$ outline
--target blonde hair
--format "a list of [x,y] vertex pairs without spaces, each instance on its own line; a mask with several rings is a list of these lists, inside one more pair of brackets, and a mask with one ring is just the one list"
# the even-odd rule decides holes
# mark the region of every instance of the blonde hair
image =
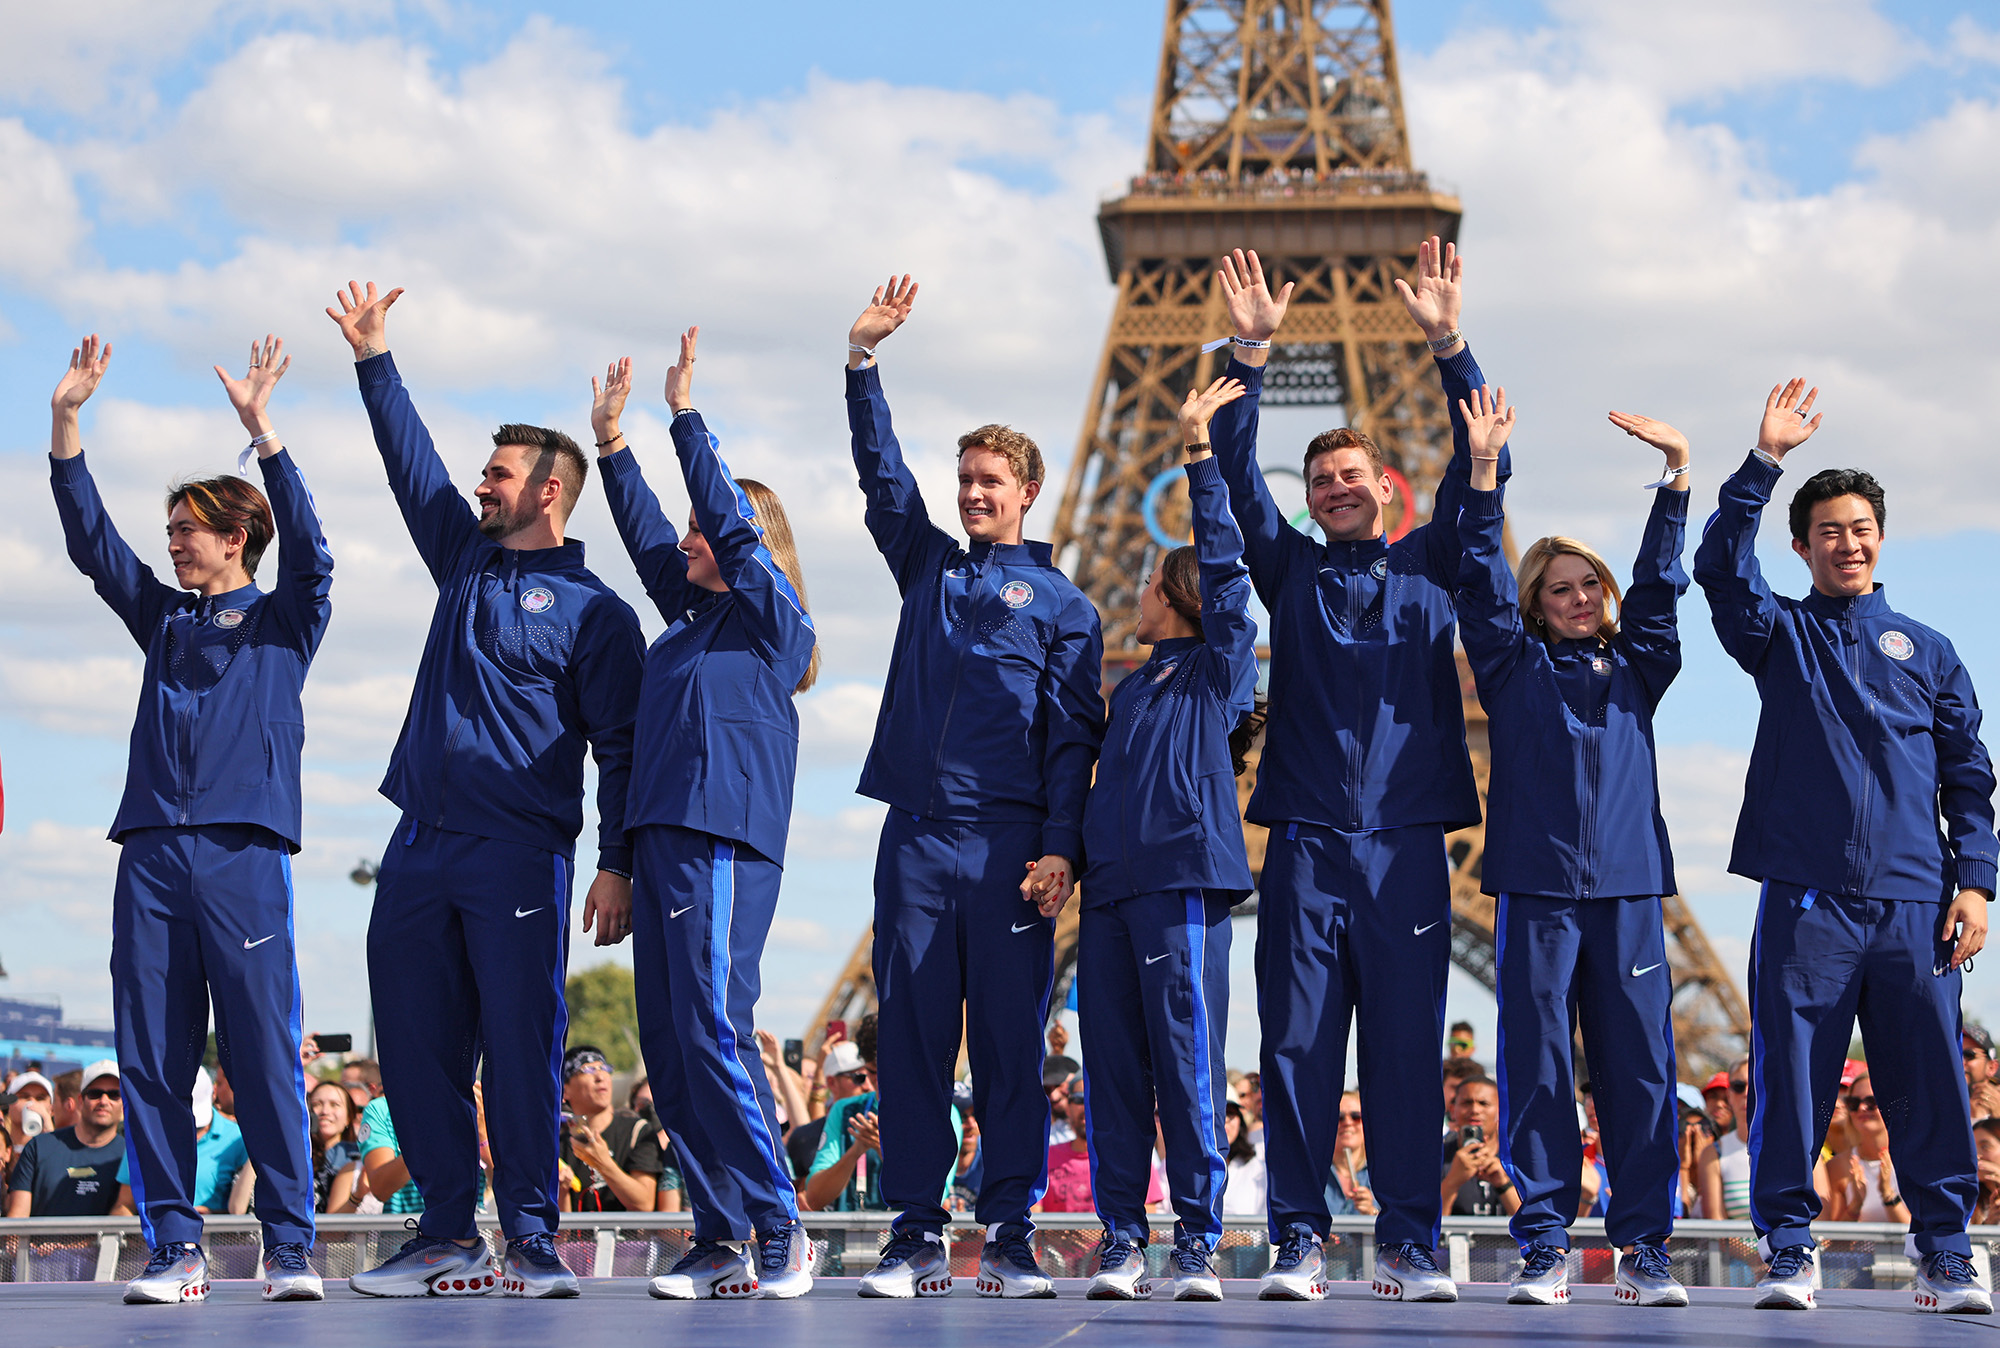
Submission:
[[1534,541],[1523,554],[1517,577],[1518,602],[1527,630],[1548,640],[1546,622],[1540,611],[1540,591],[1547,569],[1558,556],[1581,557],[1593,568],[1609,600],[1597,633],[1600,641],[1608,641],[1618,634],[1618,619],[1622,616],[1622,591],[1611,569],[1597,552],[1579,540],[1564,536],[1549,536]]
[[[794,536],[785,511],[776,493],[758,480],[739,477],[738,485],[750,503],[756,522],[763,532],[764,545],[796,593],[801,609],[810,612]],[[816,640],[806,671],[794,690],[794,695],[806,692],[815,682],[820,668],[820,652]]]

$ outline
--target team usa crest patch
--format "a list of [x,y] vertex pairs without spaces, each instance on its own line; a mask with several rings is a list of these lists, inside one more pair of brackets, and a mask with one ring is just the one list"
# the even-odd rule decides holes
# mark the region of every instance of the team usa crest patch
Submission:
[[1032,602],[1034,595],[1032,588],[1028,583],[1017,580],[1005,584],[999,592],[999,597],[1010,609],[1019,609]]
[[1377,580],[1385,580],[1389,570],[1389,559],[1385,556],[1377,559],[1370,567],[1370,574]]
[[211,620],[214,626],[225,629],[232,629],[240,625],[244,620],[246,615],[244,611],[239,609],[228,609],[215,614]]
[[1892,630],[1882,634],[1878,640],[1878,645],[1884,654],[1898,661],[1908,661],[1914,653],[1914,644],[1908,636],[1899,631]]
[[1611,664],[1604,656],[1592,656],[1591,665],[1593,672],[1599,675],[1604,675],[1610,672]]
[[1171,677],[1177,667],[1177,662],[1163,665],[1152,677],[1150,682],[1156,685]]
[[526,591],[520,596],[520,604],[523,609],[532,614],[540,614],[552,608],[554,604],[554,596],[549,589],[537,586]]

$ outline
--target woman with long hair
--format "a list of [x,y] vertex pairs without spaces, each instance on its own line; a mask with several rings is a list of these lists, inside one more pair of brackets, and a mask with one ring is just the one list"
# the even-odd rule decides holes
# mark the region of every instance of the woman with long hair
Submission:
[[317,1212],[338,1213],[357,1211],[360,1158],[356,1127],[359,1115],[347,1090],[337,1081],[321,1081],[307,1095]]
[[1521,1200],[1511,1226],[1524,1258],[1508,1300],[1538,1305],[1567,1302],[1567,1228],[1579,1209],[1584,1161],[1576,1118],[1571,1046],[1574,1020],[1580,1020],[1610,1186],[1606,1234],[1624,1253],[1617,1266],[1615,1296],[1625,1304],[1685,1305],[1665,1252],[1679,1183],[1676,1080],[1662,896],[1675,891],[1668,835],[1660,812],[1652,723],[1655,708],[1681,667],[1676,605],[1689,582],[1680,565],[1687,509],[1689,443],[1674,427],[1613,411],[1612,424],[1665,452],[1667,469],[1654,495],[1631,585],[1623,592],[1602,556],[1576,539],[1551,535],[1528,546],[1516,578],[1506,567],[1497,462],[1516,418],[1503,393],[1480,388],[1457,406],[1470,438],[1473,476],[1458,519],[1463,553],[1456,594],[1461,635],[1488,718],[1492,762],[1481,887],[1496,898],[1500,1156]]
[[[819,657],[791,527],[776,494],[759,482],[733,478],[690,398],[698,330],[688,329],[666,383],[673,440],[692,505],[686,535],[677,535],[627,447],[618,422],[631,387],[630,359],[617,361],[594,391],[593,423],[611,512],[643,585],[669,627],[646,654],[628,816],[634,855],[632,930],[640,1038],[663,1122],[691,1164],[684,1173],[695,1218],[694,1243],[670,1273],[651,1281],[658,1299],[796,1297],[811,1288],[810,1253],[753,1024],[761,955],[778,899],[794,788],[799,726],[791,698],[813,684]],[[620,939],[616,926],[598,932],[599,945]]]
[[1105,1230],[1090,1298],[1119,1300],[1146,1295],[1146,1204],[1155,1097],[1178,1224],[1170,1263],[1175,1300],[1217,1300],[1222,1288],[1213,1267],[1228,1180],[1224,1124],[1227,1083],[1222,1054],[1232,907],[1251,892],[1235,786],[1255,724],[1258,666],[1243,539],[1206,437],[1214,411],[1244,394],[1241,382],[1219,378],[1206,391],[1191,390],[1180,415],[1195,544],[1167,551],[1143,586],[1136,637],[1151,653],[1111,694],[1108,729],[1083,818],[1087,868],[1082,885],[1077,983],[1080,1028],[1088,1079],[1087,1125],[1094,1162],[1093,1193]]

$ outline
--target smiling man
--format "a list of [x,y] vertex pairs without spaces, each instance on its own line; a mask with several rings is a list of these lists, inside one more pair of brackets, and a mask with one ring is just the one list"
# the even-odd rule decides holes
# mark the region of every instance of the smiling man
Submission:
[[1809,1308],[1814,1304],[1811,1220],[1821,1212],[1812,1174],[1856,1021],[1873,1054],[1874,1083],[1910,1216],[1909,1246],[1918,1260],[1915,1305],[1931,1312],[1991,1312],[1991,1297],[1974,1276],[1966,1227],[1978,1189],[1965,1076],[1959,1059],[1961,968],[1983,947],[2000,846],[1994,831],[1994,769],[1979,735],[1981,715],[1966,668],[1945,636],[1893,610],[1874,576],[1885,534],[1885,496],[1873,476],[1855,469],[1822,470],[1799,487],[1788,509],[1793,552],[1809,566],[1812,590],[1801,600],[1773,595],[1754,555],[1758,524],[1789,453],[1818,430],[1814,391],[1796,379],[1769,393],[1755,450],[1727,483],[1695,557],[1694,578],[1705,589],[1722,646],[1756,681],[1762,708],[1729,870],[1763,884],[1749,973],[1755,1041],[1748,1088],[1751,1213],[1769,1269],[1758,1285],[1758,1307]]
[[[152,1258],[124,1292],[127,1303],[204,1300],[209,1283],[194,1181],[196,1128],[190,1097],[214,1005],[218,1053],[240,1083],[243,1138],[261,1176],[255,1209],[263,1225],[266,1300],[320,1300],[322,1283],[306,1259],[314,1238],[314,1170],[308,1144],[289,857],[301,847],[302,686],[329,619],[332,564],[307,487],[266,414],[269,396],[290,363],[275,337],[254,344],[243,380],[217,372],[257,455],[267,496],[244,478],[227,476],[183,482],[167,498],[167,542],[175,583],[165,584],[123,542],[109,518],[82,451],[78,412],[107,372],[112,349],[92,335],[76,348],[53,398],[51,478],[70,556],[146,655],[126,786],[110,836],[122,845],[111,917],[114,1012],[131,1154],[130,1181]],[[266,593],[252,580],[273,537],[281,544],[277,583]]]
[[989,1229],[976,1287],[983,1296],[1054,1296],[1033,1252],[1031,1210],[1044,1189],[1050,1115],[1040,1085],[1056,916],[1070,895],[1080,851],[1083,807],[1104,727],[1099,617],[1093,605],[1054,565],[1048,544],[1023,542],[1024,517],[1042,490],[1043,460],[1032,439],[1004,425],[985,425],[959,438],[957,507],[969,548],[934,526],[895,437],[873,350],[908,318],[918,289],[907,276],[879,290],[850,331],[847,394],[853,454],[867,501],[866,524],[897,580],[902,610],[873,745],[858,790],[890,805],[877,856],[873,967],[878,994],[882,1196],[901,1213],[876,1268],[861,1281],[865,1296],[945,1295],[952,1289],[942,1241],[946,1191],[960,1148],[952,1123],[952,1088],[963,1023],[985,1154],[976,1218]]
[[1210,434],[1244,536],[1250,576],[1270,615],[1270,717],[1248,820],[1271,828],[1263,869],[1256,953],[1270,1237],[1277,1252],[1260,1297],[1319,1300],[1325,1292],[1326,1180],[1333,1160],[1350,1026],[1359,1023],[1359,1091],[1368,1104],[1370,1174],[1377,1203],[1375,1295],[1400,1300],[1455,1301],[1457,1288],[1433,1259],[1441,1212],[1436,1153],[1442,1102],[1412,1065],[1439,1061],[1451,927],[1446,831],[1479,821],[1455,658],[1453,590],[1460,562],[1458,513],[1471,466],[1458,403],[1486,381],[1458,332],[1462,266],[1435,238],[1422,245],[1414,288],[1398,282],[1406,306],[1434,352],[1451,414],[1455,455],[1437,487],[1432,521],[1391,542],[1384,535],[1392,487],[1381,450],[1364,433],[1343,427],[1317,435],[1304,450],[1309,509],[1324,543],[1292,527],[1266,487],[1257,460],[1258,403],[1266,363],[1292,287],[1273,295],[1254,252],[1224,259],[1221,278],[1236,336],[1227,375],[1245,383],[1248,395],[1216,412]]
[[[583,543],[565,539],[564,526],[585,482],[587,460],[561,432],[513,423],[499,428],[476,490],[476,516],[454,487],[387,351],[386,314],[402,291],[381,295],[352,283],[332,315],[353,349],[360,388],[398,505],[439,594],[408,714],[381,791],[404,812],[382,860],[367,944],[382,1075],[408,1171],[425,1198],[418,1234],[382,1266],[355,1275],[353,1290],[383,1296],[483,1294],[504,1283],[507,1296],[574,1297],[579,1284],[556,1256],[559,1069],[567,1023],[564,995],[576,839],[581,830],[585,745],[599,764],[597,873],[585,900],[584,924],[604,945],[629,931],[632,868],[624,816],[644,647],[636,614],[585,567]],[[507,1248],[502,1273],[493,1273],[474,1225],[480,1168],[472,1079],[481,1057],[496,1193]]]

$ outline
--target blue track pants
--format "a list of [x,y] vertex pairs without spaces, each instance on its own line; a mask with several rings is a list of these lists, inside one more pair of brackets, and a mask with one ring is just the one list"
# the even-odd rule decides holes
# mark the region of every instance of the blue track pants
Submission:
[[425,1199],[420,1229],[434,1238],[473,1238],[480,1166],[473,1081],[483,1055],[483,1094],[502,1229],[508,1238],[556,1230],[561,1058],[568,1025],[564,991],[573,864],[569,856],[526,845],[442,830],[404,819],[384,854],[368,935],[368,960],[381,1070],[404,1160]]
[[1580,1023],[1611,1192],[1606,1221],[1607,1237],[1615,1247],[1668,1238],[1679,1169],[1675,1056],[1671,1015],[1672,990],[1659,897],[1564,899],[1504,894],[1497,901],[1499,1080],[1503,1160],[1522,1202],[1510,1225],[1517,1242],[1568,1247],[1567,1230],[1581,1202],[1582,1143],[1577,1125],[1571,1037]]
[[742,1240],[781,1228],[797,1220],[797,1203],[768,1080],[754,1032],[762,953],[778,900],[783,868],[746,846],[702,832],[664,825],[635,830],[633,935],[637,1002],[641,1039],[660,1117],[683,1155],[697,1239]]
[[233,1086],[246,1149],[257,1170],[256,1205],[266,1244],[314,1242],[314,1178],[299,1052],[303,1033],[287,844],[275,834],[251,824],[139,829],[124,836],[114,896],[111,970],[131,1183],[148,1245],[200,1242],[204,1219],[195,1210],[195,1126],[189,1097],[205,1048],[212,1000],[219,1059]]
[[892,809],[885,820],[876,868],[873,967],[878,999],[881,1189],[902,1230],[942,1231],[948,1216],[941,1202],[956,1164],[958,1145],[951,1122],[951,1097],[962,1034],[968,1053],[984,1168],[975,1217],[986,1226],[1032,1227],[1030,1211],[1045,1190],[1050,1108],[1041,1086],[1045,1026],[1053,977],[1053,920],[1044,918],[1018,892],[1028,865],[1041,857],[1041,824],[1026,822],[974,824],[930,820]]
[[1770,880],[1764,884],[1751,956],[1750,989],[1753,1029],[1749,1096],[1752,1218],[1767,1253],[1790,1245],[1814,1245],[1809,1225],[1821,1210],[1811,1174],[1840,1086],[1841,1071],[1857,1021],[1869,1053],[1870,1081],[1888,1131],[1897,1182],[1911,1213],[1910,1247],[1921,1255],[1944,1249],[1970,1255],[1966,1226],[1979,1188],[1960,1051],[1960,972],[1939,973],[1950,949],[1938,940],[1948,903],[1882,901],[1834,895]]
[[1191,890],[1137,896],[1087,908],[1081,912],[1077,975],[1078,1013],[1087,1078],[1087,1126],[1095,1207],[1107,1230],[1145,1245],[1148,1238],[1147,1199],[1157,1111],[1179,1231],[1216,1246],[1222,1234],[1221,1207],[1226,1180],[1224,1116],[1226,1076],[1222,1045],[1227,1018],[1230,904]]
[[1280,824],[1271,829],[1260,887],[1256,952],[1269,1223],[1274,1242],[1295,1222],[1324,1237],[1330,1218],[1325,1195],[1335,1148],[1350,1026],[1359,1023],[1358,1068],[1372,1189],[1378,1202],[1377,1239],[1435,1246],[1440,1218],[1439,1147],[1444,1115],[1436,1065],[1441,1059],[1451,926],[1448,861],[1441,827],[1430,824],[1352,834],[1305,824]]

